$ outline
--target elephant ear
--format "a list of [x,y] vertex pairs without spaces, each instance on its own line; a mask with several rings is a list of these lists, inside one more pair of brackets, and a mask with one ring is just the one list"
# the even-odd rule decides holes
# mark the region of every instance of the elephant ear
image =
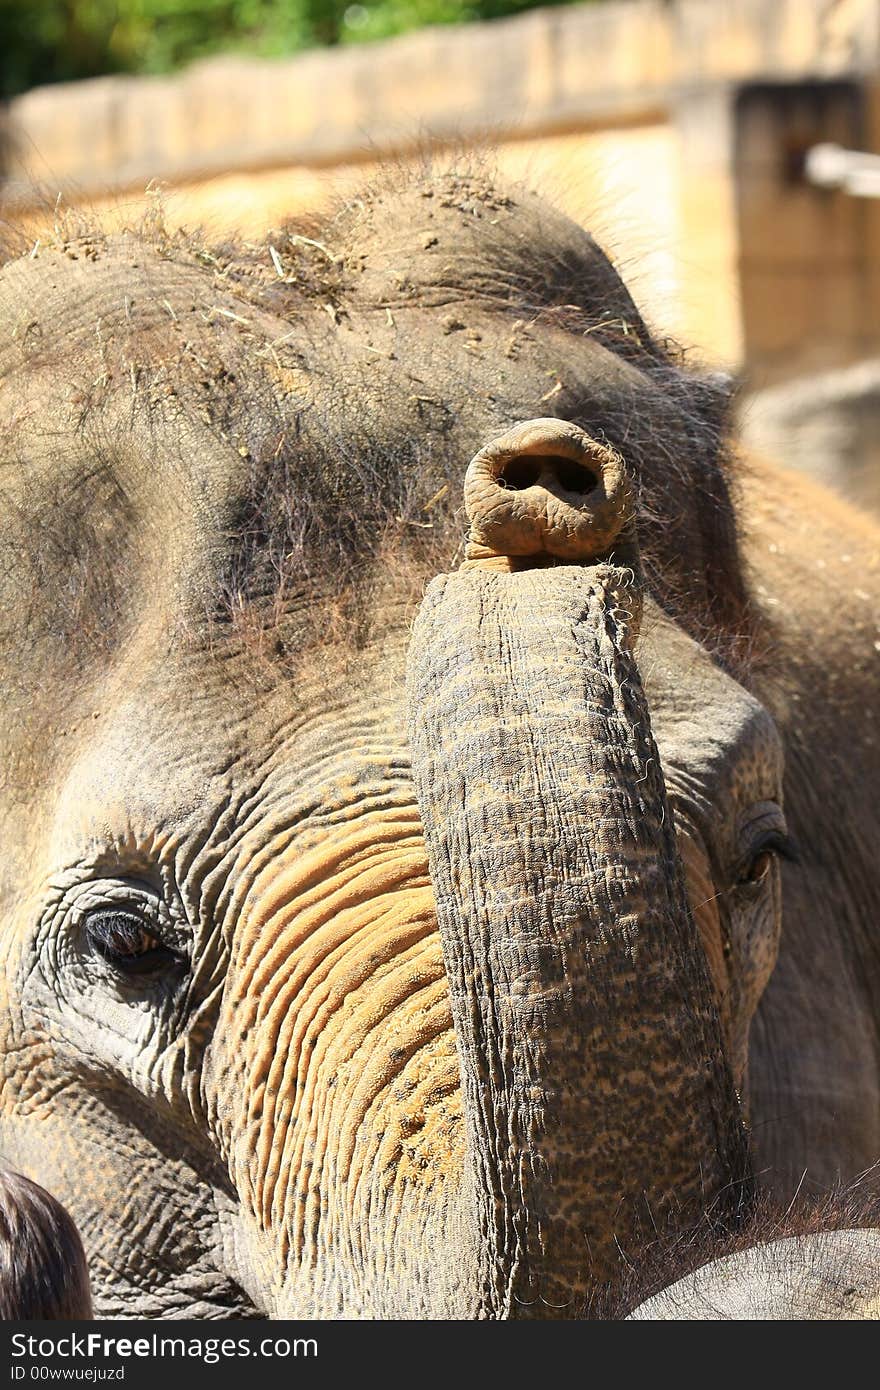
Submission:
[[[730,429],[733,404],[739,383],[731,373],[720,370],[688,370],[682,366],[682,349],[669,337],[656,335],[648,326],[611,258],[594,240],[588,232],[582,234],[584,245],[580,255],[580,283],[575,301],[589,319],[599,325],[599,337],[619,326],[623,338],[607,344],[627,357],[627,339],[641,350],[641,366],[649,371],[652,364],[661,369],[677,368],[676,396],[686,405],[688,413],[721,442]],[[604,334],[600,325],[608,323]]]
[[648,326],[609,254],[599,246],[589,233],[573,228],[577,236],[577,281],[573,302],[589,322],[591,334],[620,355],[633,360],[644,370],[663,372],[665,386],[673,388],[674,396],[691,422],[701,452],[720,453],[731,426],[732,408],[738,385],[737,379],[730,373],[718,370],[691,370],[686,367],[682,350],[672,338],[657,334]]
[[603,325],[607,325],[605,332],[615,333],[614,349],[625,353],[627,343],[659,361],[665,360],[666,354],[663,345],[654,337],[608,253],[595,241],[591,234],[575,227],[581,245],[577,247],[578,282],[574,301],[590,321],[598,326],[601,335]]
[[722,439],[727,437],[731,429],[734,402],[739,388],[738,379],[732,374],[721,370],[687,373],[692,410]]
[[[689,370],[676,343],[652,334],[609,256],[588,234],[574,227],[571,242],[577,241],[579,277],[576,302],[583,318],[589,320],[591,336],[656,379],[669,400],[676,405],[685,435],[684,447],[671,466],[653,469],[639,477],[644,505],[640,514],[640,534],[657,597],[669,589],[677,565],[684,567],[676,598],[670,589],[671,608],[687,627],[702,594],[706,606],[691,628],[692,635],[703,641],[711,633],[719,654],[733,670],[741,666],[743,654],[753,649],[753,618],[740,562],[729,440],[737,381],[729,372]],[[692,544],[688,555],[669,556],[668,518],[685,512],[690,516]]]

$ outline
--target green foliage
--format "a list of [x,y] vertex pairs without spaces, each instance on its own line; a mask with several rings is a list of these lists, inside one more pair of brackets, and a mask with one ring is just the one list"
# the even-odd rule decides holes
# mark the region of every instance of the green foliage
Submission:
[[34,85],[116,72],[163,73],[215,52],[232,50],[263,56],[277,56],[315,45],[361,42],[390,36],[427,25],[456,23],[497,17],[531,8],[543,0],[0,0],[0,94],[7,97]]
[[[483,19],[491,19],[533,8],[548,0],[359,0],[359,3],[346,3],[342,10],[338,29],[339,41],[348,43],[386,37],[428,25],[451,24]],[[570,0],[555,0],[555,3],[566,3]]]

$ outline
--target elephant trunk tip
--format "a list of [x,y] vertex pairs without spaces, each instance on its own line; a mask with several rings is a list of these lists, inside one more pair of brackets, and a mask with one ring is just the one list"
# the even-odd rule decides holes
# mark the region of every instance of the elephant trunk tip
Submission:
[[545,564],[591,562],[605,556],[632,527],[635,509],[633,488],[621,456],[571,422],[554,419],[535,419],[515,426],[479,451],[470,463],[465,478],[465,506],[470,526],[466,563],[480,562],[508,569]]

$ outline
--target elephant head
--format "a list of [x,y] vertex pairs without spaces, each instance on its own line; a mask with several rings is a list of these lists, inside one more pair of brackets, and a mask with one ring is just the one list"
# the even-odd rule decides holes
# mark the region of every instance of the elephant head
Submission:
[[321,230],[289,228],[262,246],[207,250],[157,232],[60,240],[7,265],[0,276],[4,661],[2,1152],[70,1207],[90,1254],[97,1309],[104,1314],[440,1317],[577,1315],[655,1231],[702,1218],[729,1225],[752,1188],[743,1115],[749,1021],[774,960],[780,908],[776,855],[785,850],[780,746],[771,718],[748,690],[747,663],[761,652],[739,566],[717,399],[650,336],[613,268],[588,237],[526,195],[512,199],[471,178],[444,176],[365,196]]
[[836,1226],[832,1215],[826,1212],[827,1230],[807,1229],[796,1235],[773,1235],[701,1266],[635,1308],[629,1317],[638,1320],[880,1320],[880,1237],[873,1212],[873,1228]]

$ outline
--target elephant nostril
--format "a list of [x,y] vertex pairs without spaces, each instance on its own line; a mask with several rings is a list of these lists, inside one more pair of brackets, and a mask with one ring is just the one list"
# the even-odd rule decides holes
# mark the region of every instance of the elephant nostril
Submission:
[[578,564],[605,555],[626,531],[630,537],[634,514],[633,490],[622,458],[613,449],[593,438],[573,422],[549,418],[520,422],[482,448],[470,461],[465,475],[464,500],[470,526],[465,563],[536,557]]
[[562,488],[570,493],[578,495],[587,495],[595,489],[599,481],[598,476],[585,467],[575,461],[564,458],[555,458],[550,461],[554,472]]
[[562,490],[575,495],[587,495],[596,487],[598,480],[597,475],[577,462],[561,456],[519,455],[511,458],[498,474],[497,481],[502,488],[513,491],[521,491],[539,483],[546,472],[555,478]]
[[537,456],[515,456],[509,460],[499,474],[497,479],[499,486],[505,489],[516,491],[523,490],[537,483],[542,471],[542,460]]

